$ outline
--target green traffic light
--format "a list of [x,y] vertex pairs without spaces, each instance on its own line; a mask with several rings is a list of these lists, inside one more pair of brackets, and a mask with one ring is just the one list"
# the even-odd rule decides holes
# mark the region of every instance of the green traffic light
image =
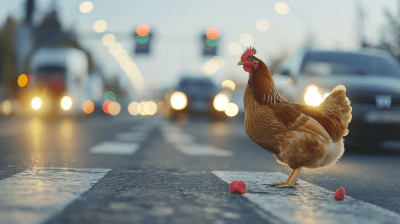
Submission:
[[206,43],[211,47],[216,47],[218,44],[218,39],[212,40],[207,37],[206,38]]
[[115,93],[111,91],[107,91],[105,94],[105,98],[112,101],[116,101],[116,94]]
[[150,34],[147,35],[143,37],[139,36],[136,36],[136,38],[138,42],[138,43],[143,44],[147,43],[148,42],[150,38]]

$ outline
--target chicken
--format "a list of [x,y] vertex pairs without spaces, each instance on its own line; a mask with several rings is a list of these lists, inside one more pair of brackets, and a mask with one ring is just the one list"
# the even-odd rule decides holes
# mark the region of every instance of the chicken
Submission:
[[268,185],[283,188],[296,188],[297,182],[297,178],[302,168],[315,168],[324,167],[335,163],[343,155],[344,151],[343,137],[348,134],[348,125],[352,119],[350,102],[346,95],[346,88],[342,85],[337,86],[331,91],[329,96],[317,107],[291,103],[286,101],[282,98],[277,90],[267,65],[261,60],[254,56],[256,50],[250,47],[244,52],[238,65],[243,65],[244,70],[249,73],[249,80],[244,95],[245,121],[245,130],[250,139],[266,150],[274,155],[279,163],[287,165],[293,170],[284,183],[275,183]]

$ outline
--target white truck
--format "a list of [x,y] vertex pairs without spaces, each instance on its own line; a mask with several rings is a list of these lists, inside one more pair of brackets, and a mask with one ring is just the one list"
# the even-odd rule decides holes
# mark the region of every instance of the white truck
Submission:
[[89,99],[86,89],[88,77],[88,59],[86,54],[81,50],[73,48],[61,47],[44,47],[36,50],[30,58],[30,72],[34,79],[32,85],[25,87],[21,95],[20,100],[21,105],[24,112],[30,115],[45,115],[50,113],[60,115],[73,115],[84,114],[83,107],[84,102]]

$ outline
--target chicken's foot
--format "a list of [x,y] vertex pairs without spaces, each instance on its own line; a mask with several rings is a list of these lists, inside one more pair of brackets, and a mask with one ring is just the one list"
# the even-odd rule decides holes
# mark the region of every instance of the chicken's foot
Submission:
[[[272,187],[274,186],[278,186],[288,184],[289,181],[293,175],[293,174],[295,170],[292,170],[292,171],[289,176],[286,180],[285,182],[281,183],[274,183],[267,185]],[[299,185],[297,182],[296,185]]]
[[296,184],[297,178],[300,172],[301,168],[302,167],[294,169],[293,173],[290,179],[287,183],[280,185],[275,186],[278,188],[296,188]]

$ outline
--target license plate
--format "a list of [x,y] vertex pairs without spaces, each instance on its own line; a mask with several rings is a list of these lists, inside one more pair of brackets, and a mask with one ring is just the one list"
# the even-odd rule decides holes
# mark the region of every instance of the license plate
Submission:
[[396,111],[371,111],[367,113],[366,113],[364,119],[365,117],[365,121],[369,123],[400,123],[400,112]]
[[193,102],[193,108],[197,111],[203,111],[207,109],[207,102],[203,101],[197,101]]

